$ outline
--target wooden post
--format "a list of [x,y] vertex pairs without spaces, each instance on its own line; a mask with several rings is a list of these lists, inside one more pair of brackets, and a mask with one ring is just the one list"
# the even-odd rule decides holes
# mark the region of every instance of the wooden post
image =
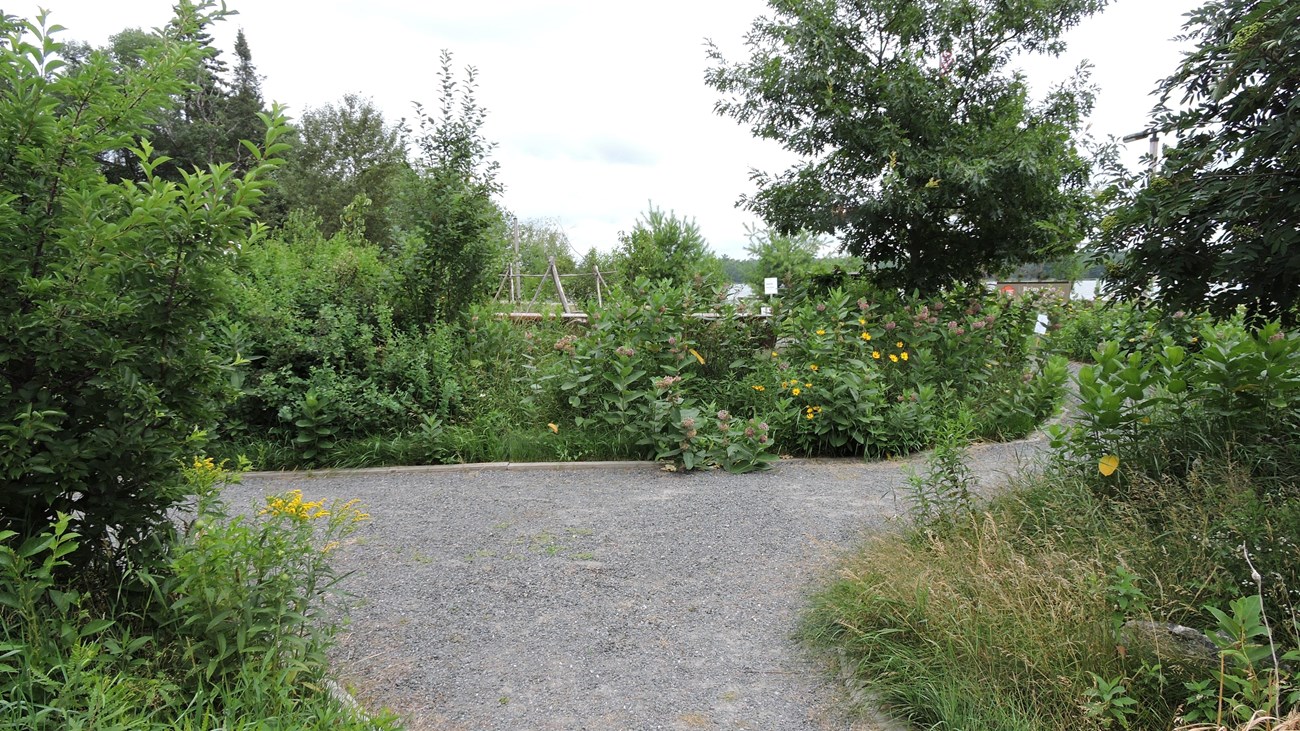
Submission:
[[548,272],[552,277],[556,287],[557,293],[565,313],[571,313],[573,310],[564,290],[560,276],[555,261],[555,257],[548,257]]
[[[522,265],[519,252],[520,236],[519,224],[517,218],[514,220],[513,233],[513,246],[514,260],[512,264],[512,269],[514,277],[512,288],[512,292],[517,292],[520,300],[522,299],[522,288],[521,273]],[[516,300],[512,298],[512,303]]]

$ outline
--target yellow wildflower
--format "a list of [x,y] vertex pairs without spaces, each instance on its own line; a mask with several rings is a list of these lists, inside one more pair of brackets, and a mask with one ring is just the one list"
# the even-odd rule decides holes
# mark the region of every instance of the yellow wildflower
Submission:
[[812,388],[813,383],[808,382],[804,384],[806,388]]
[[1098,469],[1102,475],[1108,477],[1116,472],[1121,461],[1117,455],[1105,455],[1099,461]]
[[897,343],[896,341],[896,348],[901,349],[904,347],[904,343],[902,341],[898,341]]
[[819,366],[817,364],[813,363],[814,364],[809,364],[810,371],[811,370],[815,372],[819,370]]
[[868,332],[862,332],[861,334],[861,338],[865,341],[871,341],[872,337],[870,333]]
[[825,330],[823,329],[818,329],[817,331],[816,329],[816,334],[820,336],[825,334]]
[[765,387],[763,385],[759,384],[757,385],[753,385],[752,387],[755,391],[760,392],[761,392],[765,391]]
[[878,351],[873,351],[872,354],[872,358],[875,359],[879,360],[882,356],[880,352]]
[[888,358],[892,361],[891,362],[895,363],[899,362],[899,357],[895,354],[890,354]]
[[907,351],[903,351],[900,355],[900,356],[903,361],[907,361],[909,359],[909,355]]
[[281,496],[271,496],[267,498],[267,506],[261,510],[258,514],[288,517],[298,520],[305,521],[329,516],[330,511],[323,508],[324,501],[304,501],[301,490],[296,489]]
[[777,358],[779,357],[779,353],[775,351],[771,351],[771,357],[773,358]]
[[859,318],[858,321],[860,325],[865,325],[866,323],[866,319],[864,318]]
[[801,388],[796,387],[792,389],[791,393],[795,396],[799,396],[801,392]]

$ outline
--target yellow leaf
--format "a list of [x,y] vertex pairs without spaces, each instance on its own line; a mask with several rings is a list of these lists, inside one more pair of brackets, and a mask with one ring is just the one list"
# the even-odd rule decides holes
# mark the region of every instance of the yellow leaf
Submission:
[[547,426],[553,433],[558,433],[558,425],[554,423],[548,423]]
[[689,349],[690,354],[694,356],[701,365],[705,364],[705,359],[694,349]]
[[1107,455],[1102,457],[1099,461],[1098,467],[1101,474],[1108,477],[1115,473],[1118,468],[1120,461],[1118,456],[1114,455]]

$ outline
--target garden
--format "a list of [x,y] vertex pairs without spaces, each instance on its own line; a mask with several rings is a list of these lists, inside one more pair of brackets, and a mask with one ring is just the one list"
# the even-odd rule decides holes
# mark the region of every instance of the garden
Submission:
[[[610,249],[572,258],[563,230],[540,221],[511,227],[471,68],[462,77],[444,52],[436,78],[440,104],[396,125],[354,95],[289,120],[280,106],[263,104],[247,41],[239,34],[234,68],[219,62],[208,28],[232,13],[216,2],[180,3],[166,28],[122,31],[103,48],[61,41],[50,18],[0,15],[0,248],[0,729],[398,729],[401,719],[356,708],[332,678],[328,657],[348,602],[330,557],[370,520],[362,497],[327,504],[295,489],[251,507],[225,505],[221,489],[249,471],[466,463],[654,460],[670,472],[771,470],[785,457],[884,460],[922,453],[906,517],[870,537],[813,596],[802,626],[807,644],[842,656],[883,707],[919,726],[973,729],[1294,727],[1300,698],[1300,510],[1300,355],[1295,160],[1295,0],[1211,0],[1187,20],[1197,48],[1159,90],[1189,109],[1157,108],[1154,122],[1178,140],[1148,173],[1124,171],[1112,146],[1086,150],[1080,134],[1093,94],[1081,81],[1035,103],[1008,64],[1012,47],[1056,49],[1061,32],[1106,3],[1055,1],[966,12],[957,0],[938,0],[932,21],[873,0],[855,8],[885,44],[870,55],[838,4],[774,6],[754,27],[748,60],[730,64],[709,45],[718,109],[805,158],[782,176],[754,175],[758,191],[741,202],[772,228],[752,232],[745,277],[781,279],[780,298],[730,299],[727,261],[713,255],[693,219],[651,206]],[[574,281],[583,322],[544,304],[540,317],[518,320],[491,297],[499,276],[527,260],[571,275],[599,267],[610,280],[600,295]],[[1090,304],[988,291],[983,276],[1047,262],[1077,269],[1083,255],[1103,267],[1115,298]],[[972,442],[1019,439],[1046,428],[1051,460],[994,495],[980,495],[966,458]],[[824,78],[828,66],[854,70],[854,87]],[[927,52],[969,44],[936,67]],[[844,257],[818,256],[833,235]],[[1049,426],[1070,395],[1071,417]]]

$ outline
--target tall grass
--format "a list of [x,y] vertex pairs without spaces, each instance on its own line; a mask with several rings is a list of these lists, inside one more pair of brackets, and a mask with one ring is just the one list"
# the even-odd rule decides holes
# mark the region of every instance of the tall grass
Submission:
[[[1136,700],[1136,711],[1126,720],[1134,728],[1169,729],[1189,694],[1183,683],[1212,677],[1216,667],[1139,644],[1113,630],[1118,624],[1132,619],[1176,622],[1209,630],[1214,621],[1202,610],[1254,589],[1238,547],[1244,542],[1258,550],[1260,571],[1269,577],[1267,599],[1277,641],[1285,647],[1297,646],[1295,603],[1284,587],[1300,587],[1300,507],[1266,501],[1243,469],[1216,463],[1178,482],[1137,481],[1140,500],[1120,502],[1096,496],[1086,479],[1063,471],[1023,479],[982,509],[945,524],[901,523],[891,532],[870,538],[842,567],[837,580],[814,598],[805,627],[813,643],[844,649],[860,677],[889,709],[925,728],[998,729],[1104,728],[1108,718],[1084,713],[1095,676],[1123,679],[1127,696]],[[1117,566],[1134,573],[1143,599],[1124,613],[1116,606],[1112,578]]]

